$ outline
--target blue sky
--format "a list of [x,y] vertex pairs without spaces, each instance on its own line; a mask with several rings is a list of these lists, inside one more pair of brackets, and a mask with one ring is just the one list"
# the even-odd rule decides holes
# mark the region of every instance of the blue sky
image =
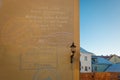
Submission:
[[104,55],[115,54],[120,55],[120,0],[80,0],[80,46],[85,49],[98,55]]

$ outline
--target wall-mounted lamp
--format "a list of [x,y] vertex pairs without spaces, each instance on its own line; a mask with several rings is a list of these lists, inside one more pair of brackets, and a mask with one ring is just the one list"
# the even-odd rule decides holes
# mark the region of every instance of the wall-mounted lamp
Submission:
[[71,56],[70,57],[71,61],[69,62],[73,63],[73,60],[74,54],[76,51],[76,46],[74,45],[74,41],[70,47],[71,49]]

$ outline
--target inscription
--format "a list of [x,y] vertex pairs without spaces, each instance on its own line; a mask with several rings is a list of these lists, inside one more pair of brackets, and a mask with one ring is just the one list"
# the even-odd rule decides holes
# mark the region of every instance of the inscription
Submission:
[[[74,29],[73,31],[74,26],[73,24],[75,20],[74,15],[74,7],[73,0],[46,0],[48,1],[42,0],[26,0],[22,1],[12,0],[8,2],[8,0],[4,1],[5,6],[4,4],[3,6],[3,1],[1,7],[1,0],[0,1],[0,8],[3,7],[1,15],[1,20],[0,27],[1,25],[0,32],[0,39],[1,43],[0,46],[2,47],[0,50],[1,54],[0,55],[1,61],[4,61],[2,68],[3,68],[2,72],[5,72],[9,75],[4,74],[0,75],[2,79],[3,80],[7,80],[8,78],[12,79],[21,78],[21,80],[27,80],[25,79],[32,80],[73,80],[72,76],[73,77],[70,60],[70,55],[69,53],[71,52],[69,47],[73,41],[74,37],[73,35],[74,33]],[[18,61],[15,60],[17,60],[20,53],[20,60],[18,64]],[[20,66],[20,68],[19,72],[17,69],[19,63],[20,63],[19,68]],[[16,74],[10,74],[12,70],[12,73],[17,72]],[[10,68],[4,68],[4,66],[8,66]],[[64,76],[67,74],[69,77]],[[13,59],[11,60],[9,62],[9,59]],[[10,8],[9,10],[7,9]]]
[[69,44],[71,44],[72,40],[71,42],[71,37],[73,34],[69,32],[55,32],[57,33],[45,35],[39,38],[39,44],[41,44],[46,45],[44,44],[52,46],[58,46],[56,47],[61,46],[65,46]]
[[57,61],[57,56],[56,52],[51,52],[57,48],[54,48],[46,47],[46,51],[44,47],[43,48],[45,51],[42,50],[38,52],[35,50],[34,52],[34,50],[24,54],[21,54],[20,61],[21,61],[21,65],[20,68],[23,69],[28,69],[32,70],[41,69],[49,69],[47,68],[51,69],[49,68],[54,69],[57,67],[57,63],[58,59]]
[[69,13],[69,9],[61,8],[55,7],[57,8],[53,7],[40,7],[42,8],[33,9],[35,8],[31,9],[30,13],[25,16],[26,19],[30,20],[30,22],[34,23],[40,27],[42,31],[51,30],[55,30],[64,29],[62,27],[66,26],[64,25],[70,25],[68,27],[73,24],[71,24],[72,22],[72,20],[70,15],[68,15]]
[[45,79],[43,80],[53,80],[49,77]]
[[[37,70],[35,74],[33,76],[33,80],[61,80],[57,72],[55,71],[57,70]],[[45,74],[47,75],[44,75]]]

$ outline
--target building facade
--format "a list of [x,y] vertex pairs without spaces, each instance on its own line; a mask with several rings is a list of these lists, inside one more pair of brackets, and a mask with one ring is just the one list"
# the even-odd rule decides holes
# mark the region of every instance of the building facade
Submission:
[[92,71],[91,62],[91,58],[92,54],[89,52],[81,48],[80,51],[81,54],[80,59],[81,64],[80,71],[82,73],[87,73]]
[[120,59],[119,56],[115,55],[112,55],[110,59],[108,60],[115,64],[116,63],[120,63]]
[[92,72],[102,72],[106,71],[106,69],[112,65],[112,62],[111,62],[104,58],[96,56],[92,56]]

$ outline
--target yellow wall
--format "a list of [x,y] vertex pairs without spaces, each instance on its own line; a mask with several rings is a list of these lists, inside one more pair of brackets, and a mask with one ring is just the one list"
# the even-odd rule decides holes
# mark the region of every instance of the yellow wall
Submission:
[[[0,79],[3,80],[50,80],[48,79],[55,80],[79,80],[79,15],[78,0],[3,0],[1,4],[3,5],[0,8]],[[73,41],[77,47],[77,51],[74,58],[74,62],[72,65],[70,62],[70,55],[71,53],[70,49],[70,45],[71,45]]]
[[[79,34],[80,31],[78,30],[80,30],[79,25],[80,27],[79,22],[80,22],[79,19],[80,21],[79,16],[80,18],[79,9],[79,0],[74,0],[74,39],[76,46],[80,46],[80,39],[79,41],[80,37],[79,39],[80,34],[79,36],[80,32]],[[80,47],[77,47],[77,54],[75,56],[75,60],[74,67],[75,65],[74,70],[74,80],[80,80],[79,77],[80,69],[79,71],[80,67],[79,62],[80,64],[79,60],[80,62],[79,58],[80,60]]]

